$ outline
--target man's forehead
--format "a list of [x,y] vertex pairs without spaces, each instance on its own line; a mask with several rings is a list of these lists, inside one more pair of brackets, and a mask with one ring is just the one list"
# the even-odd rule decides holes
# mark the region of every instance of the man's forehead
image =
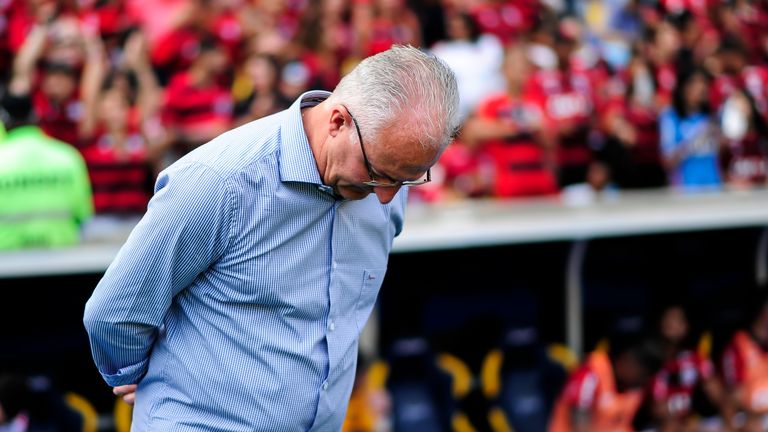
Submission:
[[426,148],[420,143],[413,141],[399,140],[394,138],[384,140],[380,144],[381,146],[375,150],[373,155],[376,159],[376,167],[386,171],[387,175],[400,174],[409,176],[422,174],[435,163],[439,155],[438,148]]

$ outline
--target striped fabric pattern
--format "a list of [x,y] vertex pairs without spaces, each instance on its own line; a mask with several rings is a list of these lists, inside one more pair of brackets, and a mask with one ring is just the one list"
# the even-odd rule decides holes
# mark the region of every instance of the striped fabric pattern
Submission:
[[302,125],[300,107],[315,105],[328,96],[327,92],[306,92],[288,110],[234,129],[191,152],[159,175],[148,209],[103,277],[86,305],[84,319],[96,365],[110,386],[139,383],[132,425],[134,431],[338,431],[341,427],[354,380],[359,333],[369,316],[382,283],[393,239],[402,229],[406,195],[404,187],[390,204],[382,205],[373,193],[361,201],[336,200],[329,187],[323,186]]

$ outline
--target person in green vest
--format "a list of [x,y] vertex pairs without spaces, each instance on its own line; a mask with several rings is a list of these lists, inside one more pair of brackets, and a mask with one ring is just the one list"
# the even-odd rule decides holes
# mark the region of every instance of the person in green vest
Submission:
[[32,104],[28,95],[18,96],[7,92],[0,101],[0,109],[7,133],[6,137],[0,142],[0,250],[5,250],[36,247],[58,247],[79,243],[82,224],[93,215],[92,193],[85,163],[77,149],[70,145],[46,136],[40,128],[35,125]]

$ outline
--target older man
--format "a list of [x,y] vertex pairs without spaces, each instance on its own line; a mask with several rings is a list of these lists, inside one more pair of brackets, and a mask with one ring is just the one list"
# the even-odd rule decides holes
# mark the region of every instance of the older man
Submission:
[[333,93],[314,91],[303,94],[289,109],[230,131],[193,151],[160,174],[149,209],[103,277],[86,307],[84,321],[91,340],[94,359],[106,382],[135,404],[133,419],[134,430],[183,431],[337,431],[341,428],[354,378],[359,334],[371,311],[383,279],[392,242],[402,229],[406,194],[403,186],[429,182],[429,171],[451,139],[458,124],[458,95],[454,76],[442,62],[412,47],[397,46],[363,61],[343,79]]

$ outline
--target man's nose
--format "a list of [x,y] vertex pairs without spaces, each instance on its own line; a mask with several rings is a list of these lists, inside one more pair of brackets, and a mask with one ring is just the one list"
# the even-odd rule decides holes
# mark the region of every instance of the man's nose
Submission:
[[379,201],[383,204],[387,204],[392,200],[399,190],[401,186],[397,186],[395,187],[373,187],[374,191]]

